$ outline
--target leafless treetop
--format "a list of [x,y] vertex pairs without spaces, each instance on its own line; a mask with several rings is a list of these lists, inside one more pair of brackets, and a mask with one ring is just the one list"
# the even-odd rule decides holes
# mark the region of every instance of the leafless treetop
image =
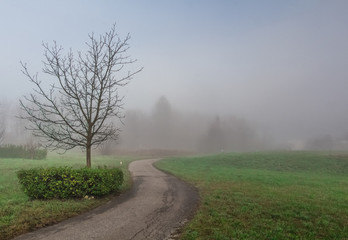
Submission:
[[48,91],[44,89],[42,82],[38,78],[38,74],[30,75],[26,64],[22,63],[22,71],[35,86],[34,92],[19,102],[26,114],[23,118],[27,119],[31,122],[27,128],[33,131],[34,135],[45,138],[45,147],[56,149],[71,149],[77,146],[90,150],[91,146],[96,146],[109,139],[117,139],[120,130],[111,120],[115,117],[119,119],[123,118],[122,109],[123,97],[119,95],[118,89],[126,85],[138,71],[123,73],[124,67],[135,62],[126,54],[129,47],[130,34],[122,40],[116,32],[116,28],[114,24],[110,31],[96,38],[93,33],[89,35],[89,42],[86,42],[88,50],[84,53],[78,51],[76,57],[71,49],[63,56],[63,48],[56,43],[51,47],[47,44],[42,44],[45,51],[43,73],[53,76],[57,81],[51,85]]

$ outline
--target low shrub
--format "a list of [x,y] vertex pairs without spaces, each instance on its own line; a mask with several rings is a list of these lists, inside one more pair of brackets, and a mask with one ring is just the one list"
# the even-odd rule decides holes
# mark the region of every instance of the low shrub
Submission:
[[62,167],[58,168],[52,167],[54,168],[37,168],[25,170],[19,170],[17,173],[18,178],[24,192],[32,199],[52,199],[56,198],[59,199],[82,198],[88,196],[100,197],[118,191],[123,182],[123,172],[119,168],[103,169],[92,169],[86,168],[78,169],[74,169],[67,167]]
[[16,145],[9,144],[5,145],[1,145],[0,148],[0,158],[14,158],[35,159],[45,159],[47,156],[47,150],[43,149],[40,149],[34,146],[27,145],[21,146],[23,145]]

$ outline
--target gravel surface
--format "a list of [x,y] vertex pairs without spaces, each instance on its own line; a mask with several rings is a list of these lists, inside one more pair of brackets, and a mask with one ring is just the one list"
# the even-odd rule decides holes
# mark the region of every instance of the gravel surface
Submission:
[[156,160],[153,159],[149,160],[141,160],[132,162],[129,166],[133,179],[133,186],[131,190],[115,198],[107,204],[82,215],[69,219],[58,224],[41,229],[15,238],[15,240],[38,240],[42,239],[49,240],[79,240],[94,239],[107,240],[148,239],[157,240],[171,239],[175,238],[175,234],[182,226],[193,214],[195,210],[199,199],[197,191],[192,187],[174,177],[156,169],[152,165]]

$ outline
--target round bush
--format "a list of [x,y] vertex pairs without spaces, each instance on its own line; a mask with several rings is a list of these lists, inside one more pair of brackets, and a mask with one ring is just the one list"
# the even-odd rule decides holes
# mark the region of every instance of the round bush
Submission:
[[119,190],[123,182],[123,172],[119,168],[103,169],[91,169],[87,168],[79,169],[74,169],[67,167],[62,167],[58,168],[52,167],[54,168],[37,168],[25,170],[21,170],[17,172],[18,179],[25,193],[32,199],[52,199],[56,198],[60,199],[81,198],[88,196],[101,197],[110,194]]

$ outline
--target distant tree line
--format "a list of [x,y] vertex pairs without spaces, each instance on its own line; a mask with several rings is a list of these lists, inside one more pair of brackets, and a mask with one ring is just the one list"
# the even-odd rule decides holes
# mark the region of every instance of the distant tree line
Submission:
[[[235,151],[250,151],[275,149],[306,150],[344,150],[348,149],[348,134],[344,134],[340,137],[328,135],[319,136],[306,139],[301,139],[296,143],[288,143],[279,144],[262,135],[255,126],[245,119],[234,116],[220,116],[180,111],[172,107],[168,99],[163,96],[154,105],[152,111],[146,112],[139,110],[126,110],[125,116],[118,141],[109,141],[104,143],[100,148],[100,152],[104,154],[112,154],[121,150],[146,150],[151,149],[164,150],[179,150],[202,153],[211,153]],[[20,110],[18,105],[3,100],[0,104],[0,134],[2,144],[7,144],[27,146],[37,145],[39,141],[30,132],[25,130],[25,120],[17,118]]]
[[174,109],[166,97],[163,96],[158,99],[153,108],[152,112],[147,113],[137,110],[130,110],[126,112],[126,116],[119,142],[118,148],[135,149],[153,149],[182,150],[194,152],[209,153],[214,153],[224,151],[245,151],[263,149],[267,147],[267,143],[245,119],[239,118],[232,116],[212,116],[195,113],[187,113]]
[[4,145],[0,145],[0,158],[14,158],[35,159],[45,159],[47,156],[47,150],[45,149],[41,149],[37,146],[23,145],[17,145],[8,144]]

